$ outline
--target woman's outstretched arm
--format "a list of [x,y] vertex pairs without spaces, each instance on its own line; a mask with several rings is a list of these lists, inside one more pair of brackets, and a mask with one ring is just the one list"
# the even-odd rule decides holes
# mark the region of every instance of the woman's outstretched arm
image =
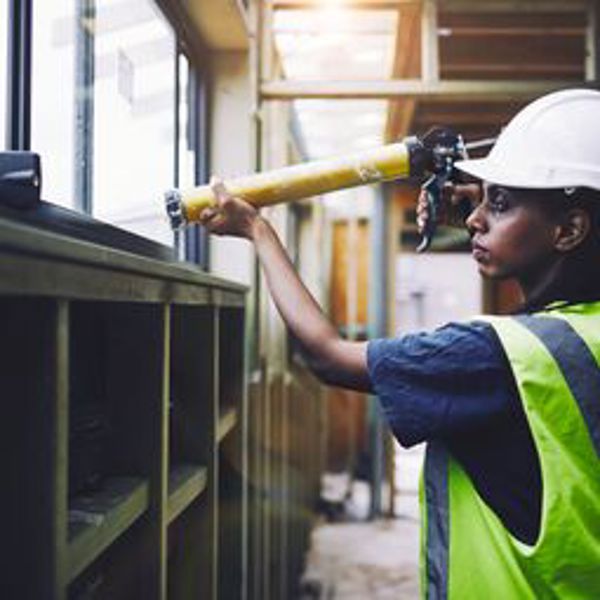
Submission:
[[218,204],[215,209],[206,209],[202,215],[202,222],[210,232],[220,235],[229,235],[246,238],[254,244],[260,264],[264,272],[271,295],[286,325],[299,341],[311,370],[325,383],[365,392],[372,391],[367,369],[366,342],[354,342],[343,339],[327,318],[298,275],[276,233],[268,221],[261,217],[256,209],[244,201],[229,194],[221,182],[213,180],[212,184]]

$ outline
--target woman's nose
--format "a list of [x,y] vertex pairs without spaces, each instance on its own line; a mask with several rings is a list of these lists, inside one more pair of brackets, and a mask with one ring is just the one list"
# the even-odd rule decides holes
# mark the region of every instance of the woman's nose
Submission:
[[482,208],[483,203],[479,203],[473,210],[466,220],[466,226],[470,234],[472,235],[477,232],[485,231],[486,227],[486,221],[484,212]]

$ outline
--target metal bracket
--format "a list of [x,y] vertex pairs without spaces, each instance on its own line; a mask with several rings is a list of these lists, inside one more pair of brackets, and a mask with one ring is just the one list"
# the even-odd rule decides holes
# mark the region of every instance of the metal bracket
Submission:
[[0,153],[0,204],[22,209],[30,209],[39,203],[41,191],[41,162],[38,154],[27,151],[7,151]]

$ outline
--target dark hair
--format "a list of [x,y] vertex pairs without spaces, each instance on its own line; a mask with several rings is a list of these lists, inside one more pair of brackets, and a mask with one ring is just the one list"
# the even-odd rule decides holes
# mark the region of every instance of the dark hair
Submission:
[[544,200],[541,204],[544,210],[553,215],[564,213],[573,208],[579,208],[585,210],[590,216],[593,226],[591,233],[591,237],[598,237],[600,234],[600,190],[583,187],[575,188],[556,189],[546,190],[541,193],[536,190],[537,194],[543,195]]
[[532,198],[540,198],[539,207],[550,216],[556,217],[574,208],[585,210],[589,214],[592,225],[590,232],[586,238],[577,248],[565,255],[563,263],[555,280],[536,297],[530,298],[519,310],[530,312],[542,309],[551,302],[559,301],[570,304],[600,300],[600,191],[589,188],[582,187],[570,189],[532,190],[522,190],[524,194]]

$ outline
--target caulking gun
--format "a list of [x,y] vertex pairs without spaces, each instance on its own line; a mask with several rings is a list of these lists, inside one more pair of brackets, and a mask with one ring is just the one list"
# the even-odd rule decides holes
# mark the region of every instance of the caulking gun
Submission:
[[[428,248],[435,233],[443,185],[455,177],[454,162],[467,157],[467,150],[474,147],[491,146],[495,140],[465,144],[461,136],[445,128],[435,128],[421,138],[414,136],[405,138],[400,142],[353,154],[299,164],[229,180],[224,182],[229,192],[260,208],[265,206],[302,199],[345,188],[394,180],[424,181],[422,186],[426,193],[429,207],[429,217],[424,227],[422,240],[416,251],[422,252]],[[178,229],[188,224],[199,222],[201,212],[206,208],[215,205],[216,201],[210,186],[204,185],[187,190],[173,189],[165,193],[166,209],[173,229]]]

